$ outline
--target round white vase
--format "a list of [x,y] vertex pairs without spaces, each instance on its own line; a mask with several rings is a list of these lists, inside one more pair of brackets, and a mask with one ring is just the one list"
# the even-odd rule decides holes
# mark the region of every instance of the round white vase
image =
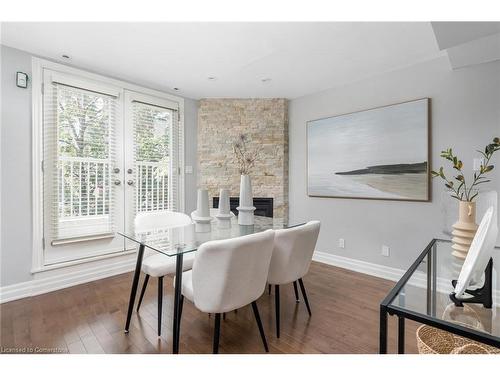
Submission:
[[238,225],[254,225],[254,212],[256,208],[253,205],[253,196],[252,191],[251,180],[249,175],[241,175],[240,186],[240,190],[239,205],[236,209],[239,211],[238,216]]

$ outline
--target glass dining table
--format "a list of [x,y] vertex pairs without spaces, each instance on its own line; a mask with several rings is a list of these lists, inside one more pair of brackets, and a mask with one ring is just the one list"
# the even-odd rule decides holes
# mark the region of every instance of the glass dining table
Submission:
[[138,245],[137,259],[133,279],[129,300],[125,330],[128,334],[135,301],[145,249],[149,249],[153,251],[176,259],[176,266],[174,290],[173,334],[172,351],[176,355],[179,351],[180,304],[184,254],[194,252],[204,243],[209,241],[229,239],[256,233],[271,229],[282,229],[295,226],[289,224],[283,219],[255,216],[254,225],[238,225],[236,216],[231,219],[231,227],[226,229],[219,228],[215,219],[211,222],[211,230],[207,232],[198,232],[194,224],[176,227],[157,227],[141,232],[133,231],[117,232],[122,236]]

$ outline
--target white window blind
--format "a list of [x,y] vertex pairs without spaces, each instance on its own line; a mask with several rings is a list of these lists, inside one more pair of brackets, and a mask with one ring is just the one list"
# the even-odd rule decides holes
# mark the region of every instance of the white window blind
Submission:
[[44,104],[44,143],[45,173],[44,190],[50,194],[48,198],[51,202],[51,212],[52,222],[50,226],[53,232],[51,236],[53,240],[108,234],[114,231],[113,211],[115,194],[112,183],[112,176],[115,159],[116,97],[105,93],[98,92],[82,87],[74,87],[52,80],[50,88],[46,88],[47,94]]
[[178,211],[178,166],[179,162],[178,131],[178,110],[138,101],[133,101],[134,155],[136,183],[135,196],[135,213],[150,211],[171,210]]

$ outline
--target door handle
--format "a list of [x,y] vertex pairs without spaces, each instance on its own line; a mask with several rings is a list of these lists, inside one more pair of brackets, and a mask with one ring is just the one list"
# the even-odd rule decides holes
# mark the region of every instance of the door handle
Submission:
[[132,180],[128,180],[127,183],[130,187],[131,186],[134,184],[134,181]]
[[113,184],[117,186],[121,185],[121,181],[119,180],[114,180]]
[[117,174],[118,173],[120,172],[120,168],[116,167],[113,169],[113,172]]

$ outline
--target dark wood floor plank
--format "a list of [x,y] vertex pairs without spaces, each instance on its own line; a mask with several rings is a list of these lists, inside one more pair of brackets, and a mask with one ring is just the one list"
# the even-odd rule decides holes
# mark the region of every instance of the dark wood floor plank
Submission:
[[[132,274],[128,273],[53,292],[0,305],[1,343],[3,347],[38,347],[57,348],[74,353],[170,353],[172,344],[173,280],[169,277],[165,277],[163,302],[162,337],[156,335],[157,314],[157,288],[149,287],[146,292],[140,312],[133,314],[129,335],[123,333]],[[319,263],[313,262],[304,282],[312,310],[311,318],[302,300],[296,303],[292,284],[281,286],[281,338],[275,336],[274,295],[265,294],[257,301],[271,353],[378,353],[378,328],[379,304],[394,284],[389,281]],[[221,324],[220,353],[264,353],[257,326],[250,306],[227,314]],[[187,354],[200,353],[211,353],[214,318],[197,310],[190,302],[186,301],[182,317],[180,351]],[[418,325],[409,321],[406,327],[406,353],[416,353],[415,331]],[[397,326],[396,319],[389,317],[389,351],[394,353],[397,349]]]

